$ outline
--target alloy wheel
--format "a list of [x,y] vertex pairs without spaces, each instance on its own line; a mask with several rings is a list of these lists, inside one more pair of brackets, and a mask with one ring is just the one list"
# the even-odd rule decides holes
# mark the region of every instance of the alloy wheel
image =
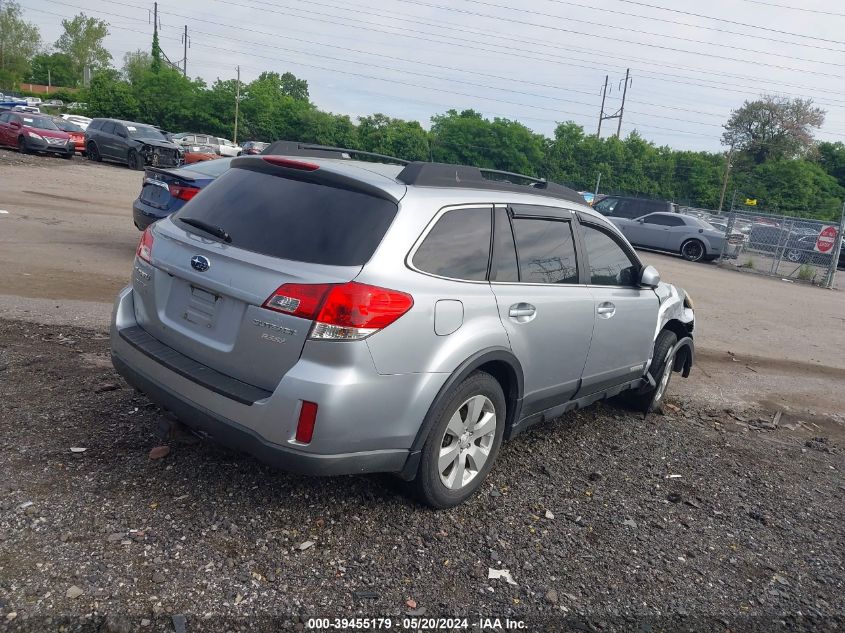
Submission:
[[465,401],[454,413],[450,419],[441,442],[438,460],[438,467],[441,483],[450,490],[458,490],[469,484],[481,471],[489,458],[494,441],[497,426],[496,411],[492,401],[484,395],[475,395]]

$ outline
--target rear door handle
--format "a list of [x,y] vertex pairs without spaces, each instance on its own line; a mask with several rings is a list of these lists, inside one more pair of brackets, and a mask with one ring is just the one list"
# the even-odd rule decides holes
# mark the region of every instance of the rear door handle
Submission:
[[616,309],[615,305],[610,302],[604,302],[599,304],[596,310],[598,315],[603,318],[608,319],[614,316]]
[[527,322],[533,319],[536,314],[536,307],[528,303],[517,303],[509,307],[509,317],[521,323]]

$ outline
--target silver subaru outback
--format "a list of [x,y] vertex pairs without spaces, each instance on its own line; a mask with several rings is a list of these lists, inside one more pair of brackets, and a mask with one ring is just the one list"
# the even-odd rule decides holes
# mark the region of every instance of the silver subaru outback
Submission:
[[391,472],[410,482],[423,501],[439,509],[459,504],[475,492],[489,474],[502,443],[534,424],[615,395],[646,412],[660,405],[673,371],[688,375],[692,366],[694,317],[691,299],[681,290],[661,282],[656,269],[643,265],[620,231],[565,187],[512,174],[437,163],[392,164],[348,159],[349,155],[297,145],[289,154],[236,158],[229,169],[176,213],[144,230],[136,253],[132,281],[117,297],[111,334],[112,363],[127,381],[202,435],[294,472],[321,475]]

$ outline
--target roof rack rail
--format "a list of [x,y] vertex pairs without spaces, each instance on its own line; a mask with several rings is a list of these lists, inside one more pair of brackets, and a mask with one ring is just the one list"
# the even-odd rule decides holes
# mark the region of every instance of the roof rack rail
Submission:
[[335,158],[350,159],[354,155],[380,159],[404,165],[408,165],[410,161],[386,155],[359,150],[281,140],[271,143],[261,154],[309,157],[316,158]]
[[[586,204],[582,196],[573,189],[530,176],[498,170],[442,163],[411,162],[398,174],[397,179],[409,185],[437,187],[470,187],[478,189],[519,192],[567,200],[581,204]],[[529,181],[527,185],[513,183],[506,180],[498,180],[485,177],[485,174],[502,176]],[[526,192],[526,186],[532,190]]]

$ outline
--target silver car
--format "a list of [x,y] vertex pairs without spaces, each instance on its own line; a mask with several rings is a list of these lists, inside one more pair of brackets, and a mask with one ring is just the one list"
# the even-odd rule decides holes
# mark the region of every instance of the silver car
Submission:
[[685,259],[692,262],[703,261],[711,261],[719,257],[722,251],[725,239],[725,231],[721,231],[703,220],[693,216],[674,213],[656,212],[634,219],[611,217],[607,219],[620,229],[631,244],[641,247],[680,254]]
[[657,271],[642,264],[622,234],[571,190],[527,178],[528,185],[513,184],[477,168],[429,163],[392,164],[328,158],[326,147],[312,155],[304,146],[301,155],[242,157],[176,213],[151,225],[140,237],[131,284],[117,297],[111,333],[112,362],[125,379],[201,434],[292,471],[320,475],[390,472],[412,482],[421,499],[438,509],[457,505],[478,489],[490,471],[501,444],[532,425],[620,393],[644,412],[660,405],[673,371],[688,375],[692,366],[694,317],[691,299],[681,290],[660,281]]

